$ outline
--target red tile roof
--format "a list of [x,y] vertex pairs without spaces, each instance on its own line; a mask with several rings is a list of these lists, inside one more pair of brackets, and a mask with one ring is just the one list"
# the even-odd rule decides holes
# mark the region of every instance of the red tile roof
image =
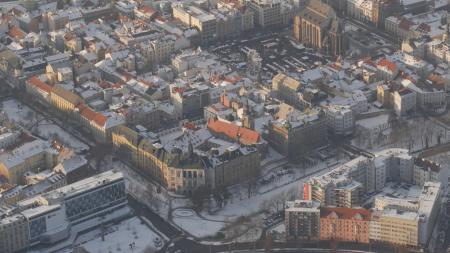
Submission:
[[52,89],[52,87],[38,78],[37,76],[34,76],[27,80],[27,84],[31,86],[33,86],[42,91],[48,93],[50,93]]
[[93,120],[94,120],[95,123],[100,126],[105,126],[106,120],[107,122],[107,117],[101,113],[96,113],[96,115]]
[[199,129],[194,123],[190,122],[186,122],[183,124],[183,128],[184,127],[191,130],[197,130]]
[[8,33],[10,37],[18,39],[23,39],[26,35],[26,34],[23,30],[16,26],[12,26],[9,31],[9,33]]
[[239,140],[240,144],[248,145],[257,144],[260,140],[260,134],[253,130],[245,128],[223,121],[215,119],[209,119],[207,126],[209,130],[217,134],[223,134],[233,140]]
[[358,214],[362,216],[362,220],[369,221],[371,220],[371,214],[370,210],[364,209],[344,208],[332,208],[323,207],[320,211],[321,218],[328,218],[332,213],[336,213],[339,219],[354,219]]
[[80,113],[82,116],[83,117],[90,121],[95,119],[94,118],[97,116],[97,113],[87,106],[85,106],[80,112]]
[[156,12],[156,10],[155,10],[149,6],[145,5],[141,7],[140,10],[144,13],[150,16],[153,16]]
[[385,58],[382,58],[380,61],[379,59],[378,66],[385,67],[390,71],[393,72],[397,69],[397,65],[393,62],[390,61]]

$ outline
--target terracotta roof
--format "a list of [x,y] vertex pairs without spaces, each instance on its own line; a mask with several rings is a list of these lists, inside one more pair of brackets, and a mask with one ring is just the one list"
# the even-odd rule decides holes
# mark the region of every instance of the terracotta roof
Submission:
[[191,130],[197,130],[199,129],[194,123],[190,122],[186,122],[183,124],[183,128],[184,127]]
[[246,145],[257,144],[260,140],[260,134],[253,130],[237,126],[231,123],[215,119],[209,119],[207,126],[209,130],[215,133],[220,133],[225,135],[231,139],[235,140],[239,140],[240,143]]
[[432,74],[428,76],[428,80],[429,80],[435,84],[440,86],[444,86],[445,84],[445,83],[441,76],[434,74]]
[[9,33],[8,33],[10,37],[18,39],[23,39],[26,35],[26,34],[23,30],[16,26],[12,26],[9,31]]
[[185,88],[181,87],[173,87],[172,89],[172,93],[178,93],[182,96],[185,90]]
[[37,76],[34,76],[27,80],[27,84],[31,86],[33,86],[47,93],[50,93],[52,89],[52,87],[38,78]]
[[107,122],[107,117],[101,113],[96,113],[96,115],[93,120],[94,120],[95,123],[100,126],[105,126],[106,120]]
[[339,219],[355,219],[359,213],[360,217],[361,215],[362,220],[369,221],[371,220],[371,214],[370,210],[364,209],[344,208],[332,208],[323,207],[320,211],[321,218],[327,218],[334,213],[336,214]]
[[150,16],[153,16],[156,12],[156,10],[155,10],[149,6],[145,5],[141,7],[140,10],[144,13],[145,13]]
[[378,66],[385,67],[390,71],[393,72],[397,69],[397,65],[393,62],[390,61],[385,58],[382,58],[380,61],[379,59]]
[[80,112],[81,115],[85,118],[90,121],[95,119],[94,118],[97,116],[97,113],[87,106],[84,106],[84,107]]

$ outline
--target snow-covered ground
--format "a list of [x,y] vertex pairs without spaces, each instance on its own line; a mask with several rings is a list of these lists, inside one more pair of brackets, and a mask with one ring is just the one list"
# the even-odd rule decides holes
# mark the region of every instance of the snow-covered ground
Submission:
[[[329,167],[326,163],[321,163],[313,167],[307,168],[305,170],[293,167],[289,169],[293,171],[293,174],[288,174],[278,177],[278,179],[271,183],[262,186],[258,186],[256,190],[248,198],[248,188],[243,186],[237,187],[230,189],[232,196],[225,206],[212,214],[209,214],[206,210],[202,212],[202,215],[209,218],[217,220],[232,220],[242,216],[248,216],[262,211],[267,212],[275,212],[278,204],[278,211],[282,208],[284,201],[299,198],[302,194],[303,182],[307,180],[311,175],[317,175],[322,174],[330,170],[345,161],[343,160]],[[275,174],[278,172],[272,172]]]
[[201,238],[210,236],[214,236],[225,226],[224,222],[206,220],[198,216],[193,210],[185,208],[175,209],[172,213],[174,223],[178,225],[178,226],[192,235],[196,237]]
[[[90,253],[121,253],[125,252],[144,253],[148,253],[155,252],[162,247],[162,244],[156,247],[154,240],[159,240],[162,242],[162,239],[144,223],[137,217],[134,217],[123,221],[119,224],[106,228],[106,234],[103,241],[102,239],[100,230],[98,230],[94,238],[78,246],[83,248]],[[130,244],[133,245],[131,250]]]
[[269,233],[271,233],[275,241],[285,241],[285,237],[286,231],[285,223],[284,222],[274,227],[269,230]]
[[51,140],[55,139],[59,141],[65,145],[75,150],[76,151],[88,150],[90,148],[89,147],[58,126],[50,122],[50,121],[45,120],[41,122],[40,122],[35,131],[38,136]]
[[430,157],[426,157],[426,159],[428,159],[438,163],[445,169],[450,170],[450,151],[448,152],[446,152],[435,155]]
[[74,225],[71,227],[70,236],[64,240],[46,247],[43,244],[42,248],[33,249],[26,252],[31,253],[69,253],[73,252],[73,248],[80,244],[86,242],[95,238],[95,234],[98,234],[96,228],[90,232],[83,234],[87,230],[97,227],[99,227],[102,223],[130,216],[132,211],[129,207],[124,207],[105,215],[105,216],[93,218]]
[[440,143],[444,143],[450,141],[450,135],[443,126],[439,124],[432,118],[427,118],[419,117],[411,119],[397,119],[390,121],[388,114],[383,114],[378,116],[356,121],[356,127],[355,137],[352,141],[352,144],[361,148],[371,151],[376,151],[388,148],[403,148],[410,149],[412,152],[421,150],[425,148],[435,146]]
[[271,163],[285,159],[285,157],[276,151],[272,148],[269,147],[266,156],[261,162],[261,166],[265,166],[266,164]]
[[6,116],[8,120],[14,124],[20,125],[29,130],[34,134],[40,137],[50,140],[57,139],[66,146],[71,148],[77,151],[87,150],[90,148],[88,146],[61,128],[34,111],[30,108],[18,101],[14,99],[11,99],[3,101],[1,110],[3,111]]
[[147,205],[151,209],[162,217],[166,219],[168,218],[169,210],[169,199],[167,191],[161,187],[161,193],[157,193],[157,186],[151,183],[136,172],[131,168],[119,161],[112,162],[109,158],[104,159],[111,162],[104,163],[105,169],[115,168],[120,170],[123,174],[125,178],[126,188],[128,192],[141,202]]
[[28,107],[24,105],[18,101],[14,99],[9,99],[2,102],[2,106],[1,110],[7,117],[9,121],[15,124],[18,124],[27,127],[31,125],[36,118],[36,113]]
[[280,173],[288,170],[284,166],[274,169],[263,177],[266,178],[276,178],[272,182],[262,185],[259,181],[255,188],[251,190],[250,198],[248,192],[248,187],[244,185],[231,187],[228,191],[232,194],[222,208],[217,208],[211,209],[205,208],[198,216],[193,210],[189,209],[189,203],[184,199],[172,199],[172,210],[173,222],[190,234],[198,238],[213,237],[219,232],[224,234],[226,240],[233,239],[240,241],[248,241],[256,240],[260,236],[264,226],[262,220],[271,213],[282,210],[285,201],[301,198],[302,193],[303,183],[310,177],[328,172],[336,166],[346,161],[344,158],[342,161],[330,161],[329,166],[325,163],[320,163],[313,167],[305,169],[296,168],[293,164],[289,169],[292,173]]

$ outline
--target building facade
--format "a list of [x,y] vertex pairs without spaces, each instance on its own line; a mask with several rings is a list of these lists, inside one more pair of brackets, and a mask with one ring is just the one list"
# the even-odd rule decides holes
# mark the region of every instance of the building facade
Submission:
[[127,203],[125,188],[125,183],[121,172],[108,171],[49,192],[22,201],[17,203],[16,207],[6,213],[1,212],[0,231],[0,251],[6,253],[10,253],[26,249],[31,246],[42,244],[52,244],[67,239],[71,234],[71,226],[86,222],[85,228],[88,229],[101,225],[97,222],[99,217],[106,217],[102,222],[106,223],[114,219],[114,212],[120,209],[125,210]]
[[332,7],[319,0],[311,0],[307,8],[301,10],[299,14],[294,17],[294,38],[301,43],[307,46],[322,50],[333,55],[340,55],[345,50],[346,44],[343,35],[343,26],[341,22],[332,8]]
[[320,212],[319,203],[314,201],[309,201],[297,200],[295,201],[286,202],[285,211],[285,218],[286,234],[287,238],[296,239],[294,238],[307,239],[319,239],[320,235]]
[[277,0],[250,0],[248,4],[249,9],[253,11],[254,15],[254,24],[263,28],[280,25],[282,21],[281,14],[281,1]]
[[320,240],[330,240],[350,242],[361,243],[369,243],[369,228],[371,217],[371,211],[364,209],[338,208],[327,208],[325,207],[320,209]]

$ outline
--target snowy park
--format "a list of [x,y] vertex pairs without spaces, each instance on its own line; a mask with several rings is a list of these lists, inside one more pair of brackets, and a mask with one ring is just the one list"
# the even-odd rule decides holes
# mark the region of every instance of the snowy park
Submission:
[[75,151],[89,150],[88,146],[60,127],[51,121],[18,101],[13,99],[10,99],[5,101],[1,104],[3,113],[7,120],[13,124],[21,126],[30,131],[32,134],[47,140],[56,140],[66,146],[71,148]]
[[151,253],[155,252],[163,246],[162,239],[137,217],[134,217],[123,221],[118,224],[107,228],[102,239],[101,230],[96,230],[96,234],[93,239],[81,244],[80,246],[90,253],[121,253],[125,252],[142,253]]
[[404,148],[408,149],[412,152],[424,149],[448,142],[450,139],[450,135],[442,124],[432,118],[419,117],[412,119],[399,119],[387,114],[382,114],[378,116],[365,119],[356,120],[355,136],[352,141],[352,144],[358,147],[371,151],[376,151],[387,148]]

